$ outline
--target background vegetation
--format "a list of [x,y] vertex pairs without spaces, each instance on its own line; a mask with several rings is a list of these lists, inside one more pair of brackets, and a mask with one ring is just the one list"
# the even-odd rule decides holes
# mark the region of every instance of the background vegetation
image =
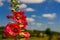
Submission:
[[[28,39],[31,40],[60,40],[60,33],[59,32],[55,32],[51,31],[52,30],[48,28],[44,31],[32,30],[27,30],[25,31],[29,31],[31,35],[32,36]],[[14,37],[9,36],[5,38],[4,36],[3,38],[3,32],[4,26],[0,27],[0,40],[12,40],[16,39],[17,40],[21,40],[22,38],[20,36]]]

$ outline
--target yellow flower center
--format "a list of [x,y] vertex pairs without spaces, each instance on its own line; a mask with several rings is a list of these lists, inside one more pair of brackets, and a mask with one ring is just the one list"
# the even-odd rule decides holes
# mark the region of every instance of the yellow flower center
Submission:
[[18,21],[20,18],[21,17],[17,17]]
[[18,26],[22,27],[25,25],[21,24]]
[[17,20],[21,19],[21,15],[19,13],[16,18]]

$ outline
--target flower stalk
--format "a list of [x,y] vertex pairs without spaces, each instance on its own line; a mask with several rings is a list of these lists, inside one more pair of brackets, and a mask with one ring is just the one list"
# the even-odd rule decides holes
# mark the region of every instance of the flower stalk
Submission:
[[16,40],[18,39],[14,37],[18,36],[16,35],[19,35],[25,39],[23,40],[27,39],[26,40],[30,37],[30,33],[28,32],[24,32],[24,29],[26,29],[26,27],[28,24],[26,19],[27,17],[25,15],[23,10],[19,10],[21,11],[17,10],[20,8],[20,2],[16,0],[11,0],[11,2],[10,6],[12,9],[11,10],[13,13],[13,15],[9,14],[6,16],[9,20],[10,17],[13,21],[14,22],[10,22],[5,26],[4,31],[4,37],[8,36],[9,35],[13,36],[14,38]]

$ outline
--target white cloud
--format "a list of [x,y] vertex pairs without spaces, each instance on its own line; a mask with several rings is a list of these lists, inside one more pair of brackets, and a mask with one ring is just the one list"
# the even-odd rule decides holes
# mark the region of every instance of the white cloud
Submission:
[[59,3],[60,3],[60,0],[54,0]]
[[30,16],[34,18],[39,18],[39,19],[43,17],[37,15],[33,14],[33,15]]
[[43,14],[42,17],[49,18],[53,19],[54,18],[56,17],[56,13],[51,13],[53,14],[48,13],[50,14]]
[[29,12],[34,11],[36,11],[32,8],[26,8],[25,11],[31,11]]
[[35,22],[31,22],[31,25],[35,25],[36,23]]
[[34,22],[36,20],[32,18],[27,18],[27,21],[30,22]]
[[22,4],[21,3],[20,8],[27,8],[27,5],[26,4]]
[[42,25],[42,23],[36,23],[36,24],[38,27]]
[[36,17],[36,15],[31,15],[32,17]]
[[46,0],[20,0],[21,2],[26,3],[41,3],[45,1]]
[[[47,0],[17,0],[24,3],[42,3],[46,1]],[[9,2],[10,2],[10,0],[6,0]]]
[[4,3],[0,2],[0,6],[4,5],[2,4]]
[[0,0],[0,8],[3,4],[3,0]]
[[39,27],[43,25],[43,24],[39,22],[39,23],[34,21],[32,22],[30,22],[32,26],[34,26]]

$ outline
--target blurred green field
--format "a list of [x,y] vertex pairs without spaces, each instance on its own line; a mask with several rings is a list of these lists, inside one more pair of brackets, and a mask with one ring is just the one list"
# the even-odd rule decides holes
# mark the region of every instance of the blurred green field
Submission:
[[[48,38],[50,37],[31,37],[27,40],[50,40]],[[8,38],[5,39],[0,36],[0,40],[14,40],[16,39],[12,37]],[[54,36],[54,38],[53,36],[51,40],[60,40],[60,37],[58,38]],[[18,40],[25,40],[22,38],[18,39],[20,38],[15,38]]]
[[28,40],[48,40],[48,38],[41,38],[33,37]]

